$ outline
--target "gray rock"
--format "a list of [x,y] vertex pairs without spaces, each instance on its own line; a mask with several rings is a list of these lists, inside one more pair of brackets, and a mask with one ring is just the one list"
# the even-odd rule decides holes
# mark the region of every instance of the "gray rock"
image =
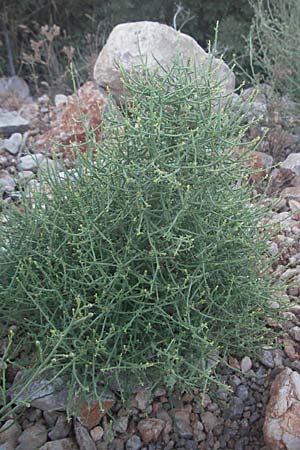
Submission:
[[171,412],[171,413],[174,419],[175,430],[177,431],[180,438],[186,439],[190,439],[193,437],[192,430],[190,422],[190,414],[187,410],[181,409],[176,409],[172,411]]
[[0,429],[0,444],[2,444],[8,441],[16,440],[20,435],[22,432],[21,426],[16,422],[12,419],[8,419],[2,426]]
[[265,366],[269,368],[274,368],[275,365],[274,360],[273,354],[271,350],[268,350],[266,349],[262,351],[262,356],[260,360],[261,363]]
[[241,364],[241,371],[244,373],[248,372],[252,367],[252,363],[251,359],[247,356],[246,356],[242,359]]
[[45,161],[45,156],[40,153],[36,153],[38,154],[26,155],[21,157],[18,164],[17,165],[17,169],[20,171],[29,171],[35,169],[41,164]]
[[50,442],[48,442],[39,449],[40,450],[78,450],[78,447],[74,439],[70,438],[67,438],[63,439],[57,440]]
[[104,429],[100,426],[99,425],[90,430],[90,434],[94,442],[101,440],[104,435]]
[[[208,66],[209,62],[208,54],[201,48],[193,38],[177,31],[169,26],[155,22],[144,21],[121,24],[116,26],[111,33],[106,44],[101,51],[96,62],[94,69],[94,77],[98,84],[103,87],[108,87],[119,101],[123,89],[118,64],[122,65],[126,71],[130,71],[133,66],[145,63],[151,72],[160,69],[160,65],[168,68],[178,53],[186,64],[190,59],[195,62],[197,73],[202,74]],[[232,93],[235,86],[235,77],[233,73],[225,63],[218,59],[214,58],[212,64],[215,78],[223,84],[223,89],[225,93]]]
[[288,155],[288,156],[280,165],[282,168],[289,169],[291,170],[298,175],[300,175],[300,153],[292,153]]
[[0,444],[0,450],[15,450],[16,448],[16,441],[14,440],[8,440],[10,441],[5,442],[2,444]]
[[142,447],[142,442],[139,436],[137,435],[133,435],[127,440],[126,445],[126,450],[140,450]]
[[48,437],[52,440],[57,440],[65,438],[69,435],[70,432],[72,427],[72,422],[68,421],[66,416],[62,414],[61,413],[58,417],[54,427],[48,434]]
[[18,173],[17,180],[20,185],[24,185],[25,184],[31,180],[35,178],[35,174],[31,171],[27,170],[23,171],[21,171]]
[[208,412],[203,413],[201,416],[201,421],[203,425],[206,432],[214,431],[213,430],[217,423],[217,417],[213,413],[208,411]]
[[138,391],[135,397],[136,403],[137,401],[137,406],[141,411],[145,411],[150,403],[152,395],[150,390],[146,390],[145,389]]
[[47,441],[47,431],[46,427],[42,424],[38,422],[34,425],[28,428],[19,436],[18,441],[19,445],[17,446],[16,450],[32,450],[41,446]]
[[24,376],[21,372],[16,377],[10,393],[17,403],[26,402],[31,404],[31,406],[41,409],[42,411],[65,410],[67,401],[68,392],[64,382],[60,379],[50,382],[46,379],[39,379],[32,382],[29,385],[23,392],[19,393],[22,388]]
[[16,155],[19,151],[21,147],[22,143],[22,134],[20,133],[13,133],[10,138],[6,139],[3,141],[3,145],[5,149],[6,150],[13,155]]
[[242,401],[244,401],[248,398],[249,394],[248,388],[244,385],[242,384],[238,386],[235,393]]
[[244,405],[243,401],[239,398],[237,397],[233,397],[230,401],[228,407],[224,412],[224,418],[227,419],[236,419],[241,417],[243,413],[244,409]]
[[8,136],[14,133],[24,133],[29,127],[29,121],[20,116],[17,112],[13,111],[8,111],[1,109],[0,110],[0,134],[3,134],[4,136]]
[[21,78],[17,76],[7,78],[5,77],[0,78],[0,95],[3,96],[14,95],[18,95],[18,97],[22,99],[26,99],[28,98],[30,94],[28,84]]
[[76,419],[74,422],[74,427],[76,439],[78,445],[80,449],[81,450],[97,450],[96,446],[89,433],[87,429],[83,426]]
[[12,192],[15,190],[16,184],[15,180],[9,174],[6,170],[2,170],[1,172],[0,170],[0,193],[3,192],[8,192],[6,193]]
[[122,433],[126,432],[128,426],[129,418],[128,416],[122,416],[118,418],[117,418],[113,425],[113,431],[118,433]]
[[289,330],[289,333],[293,339],[299,342],[300,340],[300,327],[296,326],[295,326]]

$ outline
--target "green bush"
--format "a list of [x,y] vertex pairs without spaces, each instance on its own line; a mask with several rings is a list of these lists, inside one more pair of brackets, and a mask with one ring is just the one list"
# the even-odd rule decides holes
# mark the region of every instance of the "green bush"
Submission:
[[300,34],[299,26],[300,16],[300,4],[298,0],[275,0],[271,2],[260,0],[256,0],[252,2],[255,13],[255,17],[253,22],[251,35],[252,41],[252,47],[254,51],[254,61],[257,68],[260,72],[264,74],[267,81],[272,84],[277,91],[282,94],[288,94],[291,100],[299,101],[300,97],[300,61],[299,56]]
[[99,394],[101,384],[113,386],[119,384],[126,391],[126,381],[151,379],[172,386],[176,383],[184,389],[199,388],[214,380],[213,370],[225,356],[252,353],[266,341],[265,321],[268,300],[271,296],[270,282],[267,276],[266,237],[259,224],[266,211],[257,202],[250,208],[251,192],[244,179],[248,172],[242,159],[237,159],[235,151],[246,131],[241,113],[234,113],[229,101],[222,99],[223,109],[217,107],[220,97],[220,87],[211,76],[195,79],[190,69],[177,62],[163,74],[151,74],[144,68],[134,74],[122,74],[128,93],[123,110],[123,122],[114,108],[106,119],[102,142],[96,142],[91,132],[87,138],[88,154],[79,154],[72,171],[64,170],[64,177],[49,173],[46,185],[29,198],[23,198],[21,212],[15,208],[8,212],[8,222],[1,230],[1,330],[14,323],[17,327],[17,343],[31,350],[31,368],[45,370],[48,366],[63,375],[74,392]]

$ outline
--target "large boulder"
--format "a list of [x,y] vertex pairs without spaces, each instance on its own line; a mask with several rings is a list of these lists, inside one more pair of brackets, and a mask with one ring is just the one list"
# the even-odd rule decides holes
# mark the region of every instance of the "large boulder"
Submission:
[[[193,38],[174,29],[166,25],[155,22],[143,21],[130,23],[120,24],[114,28],[99,55],[94,68],[94,78],[99,85],[105,88],[109,87],[118,102],[123,91],[118,64],[121,64],[125,70],[130,70],[133,66],[146,63],[147,67],[152,71],[158,69],[160,65],[163,67],[169,67],[178,55],[186,64],[190,61],[194,64],[200,76],[210,63],[210,57],[197,43]],[[212,68],[215,78],[223,83],[224,94],[231,93],[235,87],[235,77],[233,73],[223,61],[214,57],[212,60]]]
[[295,450],[300,449],[300,375],[296,372],[286,367],[276,378],[272,385],[270,395],[270,399],[267,406],[264,427],[264,433],[265,443],[268,449],[273,450]]

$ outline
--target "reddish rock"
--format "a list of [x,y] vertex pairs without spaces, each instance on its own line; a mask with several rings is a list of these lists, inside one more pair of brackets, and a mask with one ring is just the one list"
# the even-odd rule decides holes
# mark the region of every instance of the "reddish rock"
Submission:
[[296,361],[300,361],[300,345],[288,338],[285,338],[283,343],[284,345],[284,350],[286,354],[290,360],[292,362]]
[[101,401],[101,403],[97,401],[92,403],[84,402],[80,402],[77,398],[76,402],[79,407],[80,412],[78,416],[80,423],[90,430],[98,425],[100,421],[104,416],[106,411],[110,409],[114,405],[115,401],[111,396],[111,398],[107,397]]
[[251,176],[251,181],[256,182],[261,181],[268,173],[270,171],[273,164],[273,160],[272,156],[266,153],[258,151],[253,151],[249,153],[245,152],[245,148],[241,147],[237,149],[237,153],[242,160],[244,160],[248,168],[253,172]]
[[[55,121],[52,128],[38,137],[35,143],[36,147],[39,151],[53,152],[55,145],[62,146],[68,146],[68,154],[72,155],[72,148],[76,143],[76,147],[86,152],[86,130],[94,132],[96,138],[100,138],[102,117],[105,112],[108,102],[108,98],[106,94],[98,88],[95,87],[94,83],[90,81],[84,84],[76,93],[69,97],[68,103],[63,110],[61,117]],[[67,148],[60,149],[65,153]]]
[[148,418],[150,419],[145,419],[140,421],[137,426],[137,428],[141,436],[144,443],[148,444],[148,443],[157,441],[166,423],[162,420],[154,418]]
[[264,433],[265,443],[270,450],[295,450],[300,448],[300,375],[287,367],[276,378],[271,387],[270,395],[270,399],[266,409],[266,413],[264,425]]

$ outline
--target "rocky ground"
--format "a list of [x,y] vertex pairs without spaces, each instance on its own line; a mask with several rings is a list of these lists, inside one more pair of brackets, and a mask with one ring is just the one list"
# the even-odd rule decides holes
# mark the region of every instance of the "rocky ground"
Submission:
[[[300,449],[300,260],[300,135],[278,113],[270,112],[264,97],[259,97],[254,104],[254,110],[264,113],[264,121],[251,130],[252,136],[263,134],[266,126],[272,131],[248,161],[252,168],[261,170],[251,176],[257,193],[265,192],[265,202],[272,203],[272,214],[265,218],[264,224],[279,224],[269,246],[270,256],[275,258],[272,269],[275,278],[285,283],[281,297],[274,300],[270,306],[278,311],[283,303],[287,306],[284,316],[286,321],[280,325],[274,321],[269,324],[284,333],[272,346],[262,349],[261,360],[253,361],[245,354],[241,360],[230,359],[219,371],[222,380],[231,390],[212,388],[204,396],[200,391],[190,395],[161,387],[152,392],[146,388],[137,388],[127,406],[122,403],[116,393],[111,393],[104,403],[107,410],[103,412],[98,404],[83,405],[77,417],[68,418],[64,409],[65,391],[55,392],[48,387],[47,396],[37,399],[33,397],[24,413],[17,417],[13,414],[4,423],[0,421],[0,450],[102,450],[208,449],[262,450],[266,448],[279,449]],[[0,191],[4,202],[17,204],[22,191],[29,193],[40,183],[43,171],[60,166],[52,160],[54,153],[62,163],[70,164],[72,157],[72,144],[76,141],[84,152],[84,129],[77,123],[78,113],[75,96],[57,95],[53,102],[45,94],[33,101],[25,81],[16,78],[0,81],[0,95],[2,107],[0,112]],[[104,92],[95,87],[94,82],[88,82],[76,93],[86,118],[86,126],[101,129],[101,118],[105,112],[108,100]],[[62,155],[56,143],[68,146],[68,151]],[[9,381],[13,385],[15,381],[12,375]],[[5,216],[0,218],[5,225]]]

